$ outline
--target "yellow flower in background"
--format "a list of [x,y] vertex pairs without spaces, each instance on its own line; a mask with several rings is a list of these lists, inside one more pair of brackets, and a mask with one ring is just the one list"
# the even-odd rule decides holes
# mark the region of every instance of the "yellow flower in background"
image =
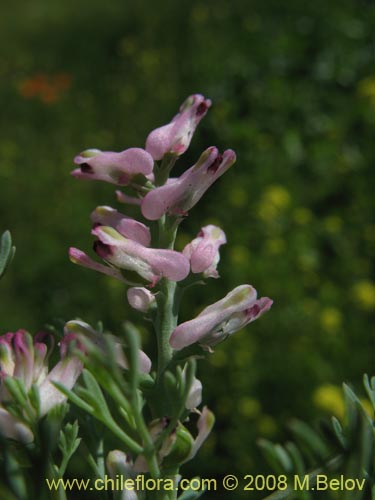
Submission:
[[228,198],[231,205],[235,207],[240,208],[246,205],[248,201],[248,193],[243,187],[239,186],[234,186],[228,193]]
[[286,242],[284,239],[280,238],[271,238],[267,240],[265,245],[265,249],[268,254],[275,255],[283,253],[286,249]]
[[374,419],[374,411],[372,406],[370,402],[366,399],[360,398],[360,401],[365,411],[370,417],[372,419]]
[[358,85],[358,93],[362,96],[369,98],[372,103],[375,104],[375,76],[370,76],[360,81]]
[[277,429],[277,425],[275,421],[271,416],[267,415],[262,415],[259,420],[258,423],[258,431],[261,436],[267,437],[271,437],[276,433]]
[[300,225],[305,225],[312,221],[311,220],[313,215],[311,211],[311,210],[308,209],[304,207],[299,207],[294,210],[293,216],[296,223]]
[[335,332],[341,327],[342,323],[342,316],[341,312],[337,309],[332,307],[324,308],[320,316],[320,321],[323,329],[329,332]]
[[260,203],[258,207],[258,213],[259,217],[265,221],[271,221],[277,217],[289,206],[291,202],[291,198],[290,194],[286,188],[280,185],[272,185],[267,187],[262,196]]
[[340,419],[344,416],[345,410],[343,395],[341,387],[330,384],[323,384],[314,391],[313,396],[313,401],[316,407],[330,414],[335,416]]
[[258,400],[245,396],[240,399],[238,403],[238,407],[239,413],[245,417],[252,418],[256,417],[260,414],[261,408],[261,406]]
[[241,245],[232,246],[230,250],[230,258],[232,262],[233,265],[241,266],[244,265],[248,263],[250,259],[250,251],[244,246]]
[[375,307],[375,286],[371,281],[367,280],[363,280],[356,283],[352,288],[352,293],[358,305],[361,309],[368,310],[373,310]]
[[324,219],[324,226],[327,231],[331,233],[338,233],[341,229],[343,224],[343,220],[340,217],[336,216],[329,216]]

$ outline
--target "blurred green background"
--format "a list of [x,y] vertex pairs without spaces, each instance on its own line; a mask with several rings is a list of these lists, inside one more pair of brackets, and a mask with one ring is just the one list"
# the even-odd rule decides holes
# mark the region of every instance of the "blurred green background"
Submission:
[[[218,347],[206,365],[200,367],[205,400],[218,416],[215,431],[195,462],[185,468],[185,474],[215,477],[229,473],[241,476],[268,470],[255,443],[258,437],[286,440],[288,419],[295,415],[311,422],[328,415],[342,413],[341,382],[345,380],[359,388],[363,372],[373,372],[375,365],[373,319],[375,291],[370,270],[375,238],[372,195],[375,86],[369,21],[374,17],[370,2],[341,0],[311,2],[263,0],[171,1],[36,0],[32,2],[16,0],[3,4],[0,25],[0,90],[2,103],[0,145],[0,231],[10,228],[17,248],[16,260],[1,284],[0,333],[22,327],[34,332],[56,319],[80,318],[93,323],[102,319],[106,327],[116,332],[124,318],[137,319],[126,304],[124,286],[105,277],[70,263],[66,255],[69,245],[89,251],[91,246],[89,214],[98,204],[116,205],[113,186],[74,180],[70,175],[73,155],[89,147],[118,151],[134,146],[142,147],[150,130],[169,121],[187,95],[199,92],[213,100],[213,105],[194,138],[191,147],[178,163],[176,174],[191,165],[205,147],[233,148],[239,157],[236,166],[217,182],[184,222],[179,240],[179,249],[196,234],[202,225],[216,222],[227,232],[228,244],[221,250],[220,279],[186,296],[181,318],[186,320],[242,282],[253,284],[261,294],[274,298],[274,307],[262,319]],[[144,323],[145,345],[153,346],[153,337]],[[238,492],[225,498],[241,498]]]

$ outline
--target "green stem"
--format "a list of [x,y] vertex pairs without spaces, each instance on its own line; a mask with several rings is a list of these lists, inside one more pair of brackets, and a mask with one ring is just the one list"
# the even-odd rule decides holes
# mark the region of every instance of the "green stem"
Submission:
[[175,281],[163,280],[160,286],[160,292],[158,295],[157,300],[158,310],[156,324],[158,347],[158,364],[157,379],[159,381],[166,368],[172,359],[173,351],[169,343],[169,341],[171,334],[177,325],[177,318],[176,295],[177,285]]
[[[169,344],[170,337],[174,329],[177,325],[178,311],[178,299],[177,295],[178,288],[176,282],[163,279],[160,283],[160,291],[157,296],[157,312],[155,328],[156,329],[158,348],[158,362],[157,381],[160,382],[161,377],[172,358],[173,351]],[[175,241],[178,225],[178,219],[164,216],[158,222],[158,239],[160,248],[173,249]]]
[[168,155],[164,155],[163,159],[159,168],[158,169],[154,169],[155,175],[155,182],[156,186],[160,186],[165,184],[169,176],[170,172],[174,165],[177,159],[176,155],[170,154],[166,154]]

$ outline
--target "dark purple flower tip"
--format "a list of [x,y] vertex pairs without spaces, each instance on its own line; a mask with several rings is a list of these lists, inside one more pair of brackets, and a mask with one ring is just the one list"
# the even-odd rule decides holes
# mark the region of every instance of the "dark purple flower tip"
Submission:
[[93,230],[97,228],[98,227],[102,226],[103,225],[99,222],[95,222],[94,224],[93,222],[92,228]]
[[201,116],[206,113],[207,110],[209,106],[207,105],[206,101],[201,102],[197,108],[196,113],[197,116]]
[[261,310],[259,305],[258,304],[254,304],[253,306],[249,308],[246,312],[247,317],[250,318],[254,318],[259,314],[260,310]]
[[83,173],[92,174],[94,173],[94,169],[87,163],[82,163],[80,166],[80,168]]
[[112,254],[111,248],[110,246],[105,244],[99,240],[95,240],[93,244],[93,249],[101,258],[106,259]]
[[208,171],[213,173],[217,173],[216,172],[218,169],[223,160],[223,158],[221,154],[218,154],[218,155],[211,165],[208,167]]

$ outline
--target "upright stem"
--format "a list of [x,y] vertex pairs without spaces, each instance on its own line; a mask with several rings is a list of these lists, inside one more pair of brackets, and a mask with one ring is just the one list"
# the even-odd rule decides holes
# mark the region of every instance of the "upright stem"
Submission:
[[[168,365],[172,357],[173,351],[169,344],[170,336],[177,325],[178,311],[178,306],[176,297],[177,287],[176,282],[165,279],[160,281],[160,291],[157,295],[157,304],[158,308],[156,322],[156,329],[158,348],[158,366],[157,377],[158,381]],[[178,225],[177,220],[163,216],[158,223],[158,233],[159,247],[164,248],[173,249]]]
[[163,280],[160,292],[157,299],[158,307],[157,321],[158,353],[158,371],[157,375],[159,379],[171,360],[173,351],[169,343],[169,341],[171,334],[177,325],[177,313],[175,299],[177,285],[175,281]]

